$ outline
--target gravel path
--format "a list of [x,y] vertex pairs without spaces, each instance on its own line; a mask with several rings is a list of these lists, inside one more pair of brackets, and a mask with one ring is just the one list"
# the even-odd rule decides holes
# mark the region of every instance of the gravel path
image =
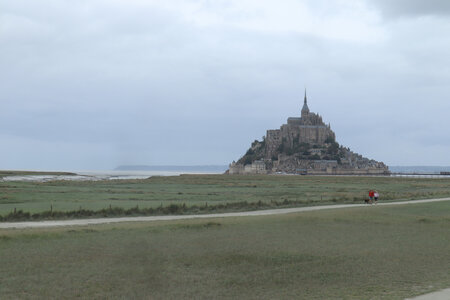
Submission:
[[449,289],[445,289],[440,291],[435,292],[419,296],[418,297],[405,299],[406,300],[449,300],[450,298],[450,287]]
[[[357,207],[368,207],[371,205],[363,204],[346,204],[342,205],[330,205],[306,207],[292,208],[276,209],[252,211],[226,213],[214,214],[186,215],[152,216],[107,218],[85,219],[62,220],[40,221],[18,222],[0,222],[0,229],[17,228],[41,228],[67,226],[76,226],[102,224],[125,222],[138,222],[161,221],[174,220],[191,219],[214,218],[237,217],[256,216],[273,215],[320,210],[329,209],[335,209]],[[449,201],[450,198],[441,198],[439,199],[413,200],[409,201],[382,203],[375,204],[380,206],[399,205],[434,202],[443,201]]]

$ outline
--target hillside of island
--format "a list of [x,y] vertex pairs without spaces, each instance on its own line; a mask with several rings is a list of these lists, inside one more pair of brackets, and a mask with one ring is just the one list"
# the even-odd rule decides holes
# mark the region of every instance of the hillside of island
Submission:
[[287,123],[275,130],[267,130],[267,134],[263,137],[261,141],[255,140],[243,156],[229,165],[228,174],[260,174],[283,173],[289,174],[334,175],[384,175],[389,174],[389,168],[383,163],[363,156],[338,143],[335,134],[331,129],[330,124],[325,124],[320,115],[309,111],[306,92],[300,118],[294,117],[288,118]]

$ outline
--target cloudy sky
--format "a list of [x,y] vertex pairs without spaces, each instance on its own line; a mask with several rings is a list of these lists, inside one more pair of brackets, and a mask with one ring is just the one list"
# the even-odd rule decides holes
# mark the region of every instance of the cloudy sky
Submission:
[[81,170],[107,170],[125,164],[169,165],[226,164],[241,157],[254,139],[261,139],[267,129],[277,129],[291,116],[299,116],[306,86],[311,111],[320,113],[336,134],[338,142],[365,156],[393,165],[450,165],[450,2],[446,0],[228,0],[39,0],[0,0],[0,169]]

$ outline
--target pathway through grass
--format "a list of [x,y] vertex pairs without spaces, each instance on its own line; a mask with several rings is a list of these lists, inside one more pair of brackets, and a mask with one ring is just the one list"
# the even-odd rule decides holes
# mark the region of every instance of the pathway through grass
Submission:
[[270,299],[290,298],[311,299],[401,299],[450,286],[450,200],[441,202],[405,205],[360,207],[247,218],[221,218],[143,223],[111,224],[94,226],[41,229],[0,229],[0,294],[5,298],[162,298],[232,299],[237,298]]

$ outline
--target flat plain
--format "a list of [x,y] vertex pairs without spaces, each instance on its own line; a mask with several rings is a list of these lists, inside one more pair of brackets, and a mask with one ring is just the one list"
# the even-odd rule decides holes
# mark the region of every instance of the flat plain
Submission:
[[308,212],[277,216],[175,221],[154,223],[137,223],[49,229],[0,230],[0,294],[5,298],[88,298],[205,299],[293,299],[402,299],[450,286],[450,201],[392,206],[372,206],[335,210]]
[[[46,229],[0,229],[0,297],[8,298],[131,298],[172,299],[176,298],[223,299],[247,298],[252,299],[294,298],[305,299],[403,299],[450,286],[450,201],[392,206],[369,205],[362,207],[258,217],[201,219],[152,223],[130,223]],[[22,182],[0,182],[0,214],[10,214],[13,209],[35,212],[48,211],[50,205],[54,211],[68,211],[80,208],[94,210],[109,208],[166,207],[174,204],[194,208],[184,213],[201,213],[283,207],[362,203],[370,188],[380,191],[382,202],[445,197],[450,196],[450,180],[445,178],[347,177],[184,175],[171,177],[153,177],[143,180]]]
[[[195,213],[248,210],[270,208],[329,204],[362,203],[370,188],[380,191],[381,201],[392,201],[450,197],[450,178],[426,178],[318,176],[238,176],[216,175],[181,175],[183,176],[153,177],[141,180],[74,181],[26,182],[0,182],[0,217],[15,211],[34,213],[47,212],[44,218],[51,218],[50,210],[62,212],[87,210],[92,211],[104,210],[105,215],[119,215],[124,212],[113,208],[129,209],[136,208],[142,209],[174,206],[173,210],[162,210],[158,213]],[[140,213],[136,210],[130,213]]]

